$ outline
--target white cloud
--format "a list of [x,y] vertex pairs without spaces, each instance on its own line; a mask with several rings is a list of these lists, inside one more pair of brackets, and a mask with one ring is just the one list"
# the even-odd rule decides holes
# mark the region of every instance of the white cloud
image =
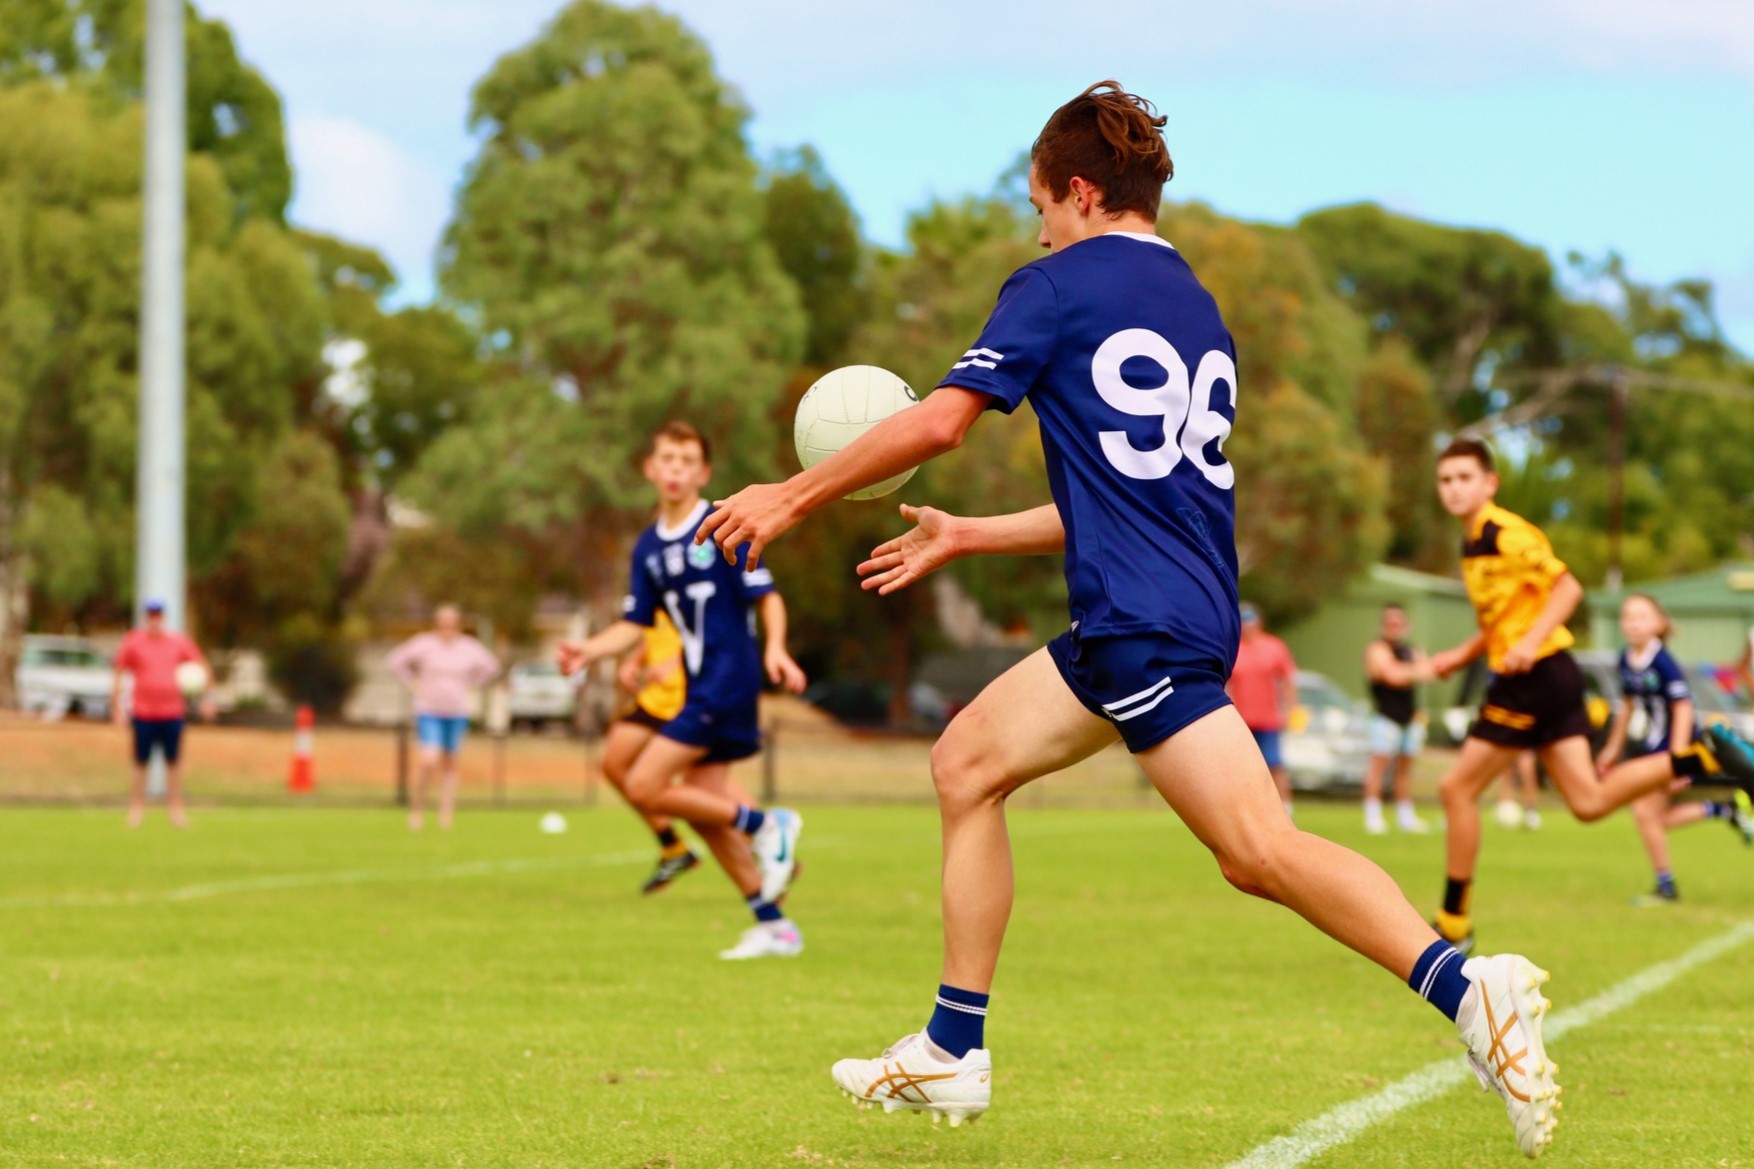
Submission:
[[404,150],[386,136],[346,117],[292,117],[289,136],[296,177],[292,217],[302,225],[380,249],[404,280],[424,283],[430,271],[434,251],[449,215],[449,179]]

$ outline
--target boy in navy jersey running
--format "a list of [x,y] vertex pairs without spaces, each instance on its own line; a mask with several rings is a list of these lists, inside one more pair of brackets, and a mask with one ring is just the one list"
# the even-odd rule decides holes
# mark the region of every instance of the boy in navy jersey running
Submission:
[[720,503],[697,537],[752,557],[819,506],[953,449],[986,409],[1012,413],[1027,397],[1039,418],[1053,503],[1020,513],[971,519],[904,505],[912,530],[878,548],[860,570],[865,586],[885,594],[913,583],[960,555],[1063,553],[1071,606],[1069,630],[990,685],[947,729],[931,756],[943,823],[944,972],[929,1023],[873,1059],[840,1060],[831,1071],[838,1086],[861,1102],[966,1120],[989,1107],[992,1063],[983,1043],[983,1019],[1014,892],[1004,800],[1023,785],[1123,739],[1155,786],[1240,889],[1288,906],[1327,934],[1391,971],[1457,1023],[1481,1081],[1503,1095],[1522,1151],[1535,1156],[1550,1140],[1558,1091],[1540,1039],[1543,971],[1515,954],[1466,961],[1432,931],[1382,870],[1357,854],[1295,828],[1280,801],[1259,749],[1223,690],[1239,642],[1231,467],[1221,449],[1238,415],[1236,352],[1215,305],[1178,252],[1155,234],[1156,210],[1172,165],[1150,104],[1105,81],[1056,111],[1031,149],[1030,198],[1042,216],[1040,243],[1051,253],[1008,279],[984,331],[922,404],[886,419],[838,454],[780,485],[755,485]]
[[[776,905],[794,876],[801,818],[786,808],[763,810],[739,802],[725,791],[728,764],[759,752],[758,700],[764,674],[796,691],[803,689],[804,675],[785,649],[786,613],[768,569],[753,564],[744,572],[690,538],[711,509],[700,494],[712,472],[706,438],[691,425],[671,421],[655,432],[644,471],[659,493],[659,517],[636,541],[624,618],[583,642],[560,645],[560,668],[568,675],[602,658],[619,656],[638,645],[663,611],[680,637],[687,682],[684,706],[643,745],[621,778],[621,790],[641,813],[686,820],[696,829],[748,903],[756,922],[722,958],[736,959],[796,955],[804,948],[801,933]],[[755,642],[754,619],[758,613],[768,633],[765,652]]]

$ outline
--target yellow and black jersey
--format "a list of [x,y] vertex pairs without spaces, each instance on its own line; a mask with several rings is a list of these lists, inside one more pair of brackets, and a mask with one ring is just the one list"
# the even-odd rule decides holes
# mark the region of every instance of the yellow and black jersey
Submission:
[[682,644],[678,633],[667,614],[660,609],[656,614],[655,623],[644,632],[645,669],[649,679],[635,697],[637,706],[655,718],[665,721],[675,718],[682,710],[686,699],[686,674],[682,666]]
[[[1570,570],[1556,557],[1545,535],[1535,525],[1495,504],[1486,505],[1462,544],[1462,570],[1468,596],[1476,610],[1479,625],[1485,636],[1489,666],[1501,672],[1506,653],[1530,630],[1549,599],[1554,584]],[[1570,647],[1575,640],[1563,624],[1549,633],[1536,656],[1541,659]]]

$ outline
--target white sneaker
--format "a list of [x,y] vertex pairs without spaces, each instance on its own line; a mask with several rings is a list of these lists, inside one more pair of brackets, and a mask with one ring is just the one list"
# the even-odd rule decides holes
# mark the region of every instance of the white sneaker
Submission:
[[1365,817],[1364,829],[1367,835],[1377,836],[1386,835],[1389,831],[1388,825],[1380,814],[1375,817]]
[[752,835],[751,845],[760,871],[762,900],[772,903],[785,893],[796,871],[796,849],[802,826],[802,818],[791,809],[775,808],[768,812],[761,827]]
[[794,957],[801,953],[804,947],[801,932],[790,920],[783,919],[775,922],[759,923],[744,931],[736,945],[720,952],[720,958],[728,960],[740,960],[770,957]]
[[952,1128],[979,1118],[989,1106],[991,1094],[991,1057],[986,1049],[973,1049],[957,1062],[946,1062],[929,1052],[924,1033],[910,1034],[885,1050],[879,1059],[849,1059],[837,1061],[830,1071],[838,1087],[862,1109],[878,1104],[887,1113],[904,1110],[930,1112],[935,1123],[947,1116]]
[[1431,830],[1429,823],[1416,815],[1409,814],[1400,816],[1397,822],[1397,827],[1400,832],[1409,834],[1422,835],[1429,834]]
[[1542,819],[1540,813],[1534,809],[1529,809],[1524,813],[1523,820],[1523,824],[1526,829],[1532,831],[1539,830],[1542,826]]
[[1550,976],[1520,955],[1503,954],[1469,959],[1461,971],[1473,984],[1462,1003],[1456,1024],[1469,1050],[1469,1061],[1483,1089],[1496,1091],[1503,1099],[1522,1153],[1531,1158],[1538,1156],[1551,1141],[1558,1119],[1560,1089],[1554,1079],[1559,1067],[1547,1059],[1541,1036],[1541,1020],[1551,1006],[1538,989]]
[[1522,821],[1523,811],[1522,806],[1514,799],[1499,800],[1495,807],[1495,816],[1498,823],[1503,827],[1513,829],[1519,827]]

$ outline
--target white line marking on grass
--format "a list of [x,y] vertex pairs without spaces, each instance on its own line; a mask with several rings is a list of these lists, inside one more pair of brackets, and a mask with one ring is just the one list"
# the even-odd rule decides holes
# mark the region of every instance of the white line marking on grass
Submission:
[[[1298,1126],[1292,1133],[1261,1145],[1226,1169],[1290,1169],[1304,1164],[1334,1147],[1350,1142],[1368,1128],[1473,1078],[1465,1058],[1457,1057],[1430,1064],[1371,1095],[1350,1101]],[[1544,1040],[1552,1040],[1624,1009],[1702,965],[1754,938],[1754,922],[1745,922],[1699,944],[1675,958],[1647,968],[1581,1004],[1550,1016],[1543,1029]]]
[[96,907],[183,902],[242,893],[328,886],[347,886],[376,883],[455,879],[488,875],[622,865],[651,859],[650,849],[593,856],[468,862],[423,869],[379,869],[276,874],[176,887],[160,891],[104,892],[54,894],[0,899],[0,909],[40,907]]

